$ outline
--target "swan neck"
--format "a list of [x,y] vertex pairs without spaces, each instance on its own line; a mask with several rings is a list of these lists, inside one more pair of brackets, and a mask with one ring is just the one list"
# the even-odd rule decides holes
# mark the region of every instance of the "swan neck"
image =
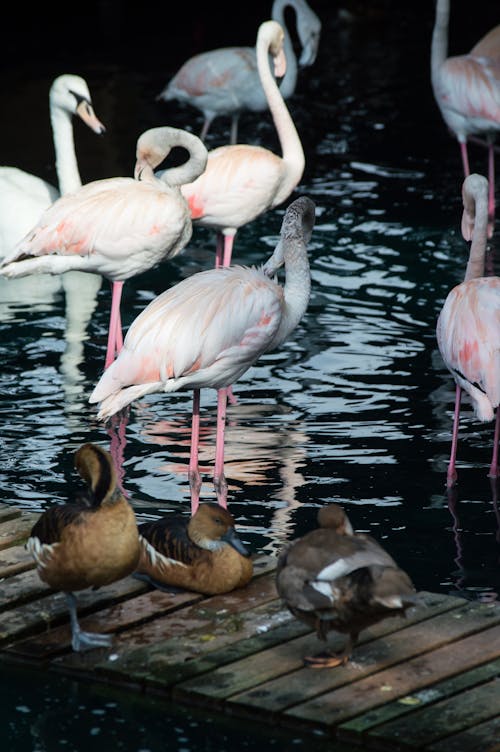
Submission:
[[58,107],[51,107],[50,115],[53,134],[53,138],[55,154],[55,162],[58,181],[58,187],[61,195],[78,190],[82,184],[75,151],[72,115]]

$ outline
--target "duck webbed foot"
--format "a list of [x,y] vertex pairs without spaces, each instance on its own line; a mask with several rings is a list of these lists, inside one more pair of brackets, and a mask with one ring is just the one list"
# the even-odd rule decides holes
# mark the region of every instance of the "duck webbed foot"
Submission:
[[335,652],[328,650],[321,652],[313,656],[308,656],[304,657],[304,665],[314,668],[331,668],[347,664],[351,655],[357,637],[350,636],[342,650]]

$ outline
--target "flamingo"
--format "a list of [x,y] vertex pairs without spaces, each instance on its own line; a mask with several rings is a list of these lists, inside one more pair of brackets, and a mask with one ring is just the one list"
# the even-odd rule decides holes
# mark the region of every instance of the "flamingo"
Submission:
[[489,191],[488,208],[490,223],[493,222],[495,210],[494,140],[500,129],[500,25],[493,28],[465,55],[447,57],[448,45],[449,0],[437,0],[435,22],[432,38],[431,51],[431,80],[435,98],[443,118],[449,128],[454,134],[460,145],[464,174],[466,178],[470,173],[467,145],[468,137],[485,133],[488,146],[488,171]]
[[172,258],[184,248],[192,235],[192,225],[188,206],[179,189],[181,182],[193,180],[206,167],[207,149],[195,135],[179,129],[165,127],[147,130],[137,141],[137,155],[149,152],[152,163],[160,163],[174,146],[186,148],[190,158],[182,165],[165,170],[161,178],[155,177],[151,168],[146,164],[136,170],[135,178],[117,177],[91,182],[72,193],[60,198],[45,211],[38,222],[0,266],[0,276],[16,277],[43,272],[57,274],[76,269],[103,275],[112,282],[112,300],[105,367],[109,366],[122,345],[120,302],[124,280],[142,273],[167,258]]
[[[289,205],[283,220],[280,239],[272,256],[262,268],[236,266],[213,268],[194,274],[162,293],[143,310],[130,326],[119,356],[103,374],[89,398],[89,403],[100,403],[97,419],[105,420],[146,394],[194,388],[189,476],[191,495],[191,514],[198,509],[201,480],[198,465],[199,416],[199,390],[204,387],[215,388],[218,393],[216,448],[214,482],[218,504],[227,508],[227,483],[224,476],[224,440],[227,387],[249,369],[262,354],[279,346],[297,326],[307,308],[310,292],[310,273],[307,250],[315,220],[315,205],[308,197],[301,197]],[[284,262],[286,279],[283,287],[271,276]]]
[[476,418],[483,422],[492,421],[496,417],[493,453],[489,476],[498,477],[498,446],[500,434],[500,412],[498,408],[500,400],[500,276],[484,276],[488,215],[488,182],[486,178],[477,174],[472,174],[464,180],[462,192],[464,209],[462,221],[462,232],[464,239],[471,242],[469,258],[463,282],[451,290],[446,299],[437,321],[437,343],[445,364],[452,374],[456,383],[456,393],[451,451],[447,474],[447,488],[451,487],[458,481],[455,467],[458,436],[460,406],[462,390],[468,393],[472,401]]
[[[268,109],[267,99],[260,83],[255,49],[250,47],[229,47],[212,50],[196,55],[185,62],[156,99],[167,102],[173,100],[189,104],[202,112],[204,117],[200,138],[205,139],[214,118],[218,116],[231,116],[230,143],[235,144],[237,140],[239,116],[243,110],[262,112]],[[293,95],[296,87],[298,67],[308,67],[314,63],[317,55],[321,31],[321,21],[304,0],[274,0],[270,16],[285,29],[285,53],[288,67],[280,84],[281,95],[286,99]],[[284,12],[288,6],[295,10],[297,32],[302,46],[301,56],[298,64],[290,36],[285,24]]]
[[194,182],[183,184],[181,190],[189,204],[194,225],[215,229],[217,233],[216,265],[230,265],[234,238],[238,229],[268,210],[277,206],[286,200],[299,182],[303,174],[305,163],[304,153],[297,131],[269,66],[269,53],[274,60],[275,68],[279,73],[285,63],[283,50],[284,32],[280,24],[271,20],[260,25],[257,37],[257,63],[261,81],[278,134],[283,155],[282,157],[260,146],[244,144],[227,145],[209,151],[206,169]]

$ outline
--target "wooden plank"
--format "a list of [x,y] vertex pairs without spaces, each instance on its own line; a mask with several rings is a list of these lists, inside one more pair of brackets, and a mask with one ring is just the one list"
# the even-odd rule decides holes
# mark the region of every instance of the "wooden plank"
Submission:
[[[391,666],[404,662],[421,654],[477,631],[492,623],[500,623],[500,609],[491,609],[489,605],[477,604],[462,601],[465,605],[453,610],[451,614],[447,612],[392,633],[381,638],[359,646],[352,662],[344,667],[339,667],[332,671],[313,671],[306,666],[290,674],[260,685],[253,694],[252,690],[231,697],[231,702],[254,706],[263,707],[263,712],[276,712],[297,704],[320,693],[327,693],[343,684],[347,684]],[[376,627],[383,628],[383,622]],[[412,690],[408,689],[405,694]]]
[[118,658],[112,663],[101,663],[95,666],[96,673],[103,674],[115,680],[119,678],[133,680],[142,686],[148,685],[165,691],[178,683],[181,678],[201,675],[219,665],[237,656],[258,650],[261,645],[283,637],[284,630],[273,636],[275,630],[289,628],[291,619],[289,612],[277,600],[239,613],[236,623],[233,614],[221,614],[216,623],[206,622],[195,629],[188,628],[184,632],[178,622],[169,625],[170,629],[177,632],[177,636],[147,647],[130,652],[120,651],[117,644]]
[[417,709],[458,694],[464,690],[500,675],[500,658],[441,682],[400,698],[395,701],[374,709],[369,710],[366,714],[357,717],[339,726],[337,730],[338,736],[347,740],[358,739],[360,735],[368,732],[378,726],[396,718],[413,713]]
[[466,730],[485,721],[495,718],[500,714],[500,681],[496,678],[485,683],[462,692],[459,699],[455,696],[436,703],[429,707],[416,710],[408,716],[382,725],[372,731],[369,739],[377,739],[392,743],[396,741],[401,749],[419,749],[441,739]]
[[40,515],[36,513],[25,512],[23,511],[20,515],[7,521],[0,525],[0,550],[23,542],[27,539],[34,524]]
[[[187,606],[206,601],[210,604],[210,599],[200,594],[187,591],[168,593],[156,590],[141,581],[139,594],[134,590],[130,591],[128,598],[80,619],[82,627],[90,631],[109,632],[112,624],[114,632],[128,630],[123,636],[117,637],[115,649],[126,649],[130,651],[133,641],[142,646],[154,642],[161,628],[162,618]],[[70,631],[67,623],[42,635],[37,634],[17,643],[11,650],[20,656],[35,656],[39,659],[47,659],[68,649],[70,642]],[[274,566],[269,557],[260,557],[254,564],[255,573],[254,577],[255,581],[273,571]],[[255,584],[252,589],[243,589],[235,597],[237,603],[246,602],[247,597],[255,598],[259,588]],[[214,605],[217,611],[221,612],[221,604],[230,605],[227,596],[217,596]],[[188,627],[189,612],[184,610],[182,614],[186,615],[185,628]],[[79,613],[83,613],[81,606],[83,593],[79,597]],[[202,612],[196,609],[194,613],[199,617]],[[140,582],[131,577],[130,582]],[[175,620],[182,621],[177,614]],[[202,623],[206,628],[206,617]],[[266,585],[266,601],[268,596]],[[86,591],[89,596],[92,591]]]
[[[188,603],[196,602],[202,596],[186,591],[171,595],[155,590],[134,596],[127,599],[103,608],[96,612],[78,619],[83,630],[115,634],[153,619],[171,610],[176,610]],[[37,634],[14,644],[8,650],[11,657],[35,658],[39,661],[52,659],[70,651],[71,635],[68,615],[65,623],[43,634]],[[102,659],[102,653],[91,651],[86,662],[87,666]],[[111,652],[116,649],[116,645],[112,645]],[[69,655],[67,660],[71,662]]]
[[7,609],[11,609],[16,607],[23,603],[45,596],[52,591],[46,584],[41,581],[36,570],[32,569],[24,572],[13,578],[9,578],[4,581],[0,590],[0,614]]
[[0,525],[6,521],[14,519],[17,517],[21,516],[21,511],[18,507],[0,504]]
[[[347,682],[350,674],[349,669],[339,668],[334,671],[316,672],[311,677],[311,669],[303,667],[303,655],[319,651],[321,644],[313,632],[309,631],[307,635],[294,641],[277,646],[258,655],[216,670],[203,679],[185,683],[178,687],[178,692],[192,692],[205,694],[212,699],[225,699],[243,692],[251,691],[255,686],[257,695],[262,691],[266,699],[266,707],[274,710],[276,702],[279,708],[283,707],[279,692],[274,687],[274,679],[278,683],[287,699],[292,694],[297,702],[303,698],[305,693],[329,690],[338,678]],[[464,607],[465,600],[446,596],[438,596],[434,594],[420,593],[418,605],[409,612],[406,621],[397,618],[384,621],[363,632],[356,654],[362,645],[372,641],[379,636],[399,630],[402,624],[409,625],[428,620],[431,615],[447,613],[453,608],[460,609]],[[329,641],[329,646],[341,648],[346,638],[339,635]]]
[[[68,619],[68,613],[65,596],[61,593],[54,593],[22,605],[16,608],[5,610],[0,614],[0,644],[11,643],[15,640],[38,632],[42,632]],[[94,591],[84,591],[78,595],[78,611],[82,614],[97,610],[117,600],[121,600],[139,592],[143,592],[148,587],[143,583],[130,577],[121,580],[100,590]]]
[[374,708],[438,682],[491,660],[498,658],[500,647],[500,627],[497,625],[457,640],[381,671],[377,666],[372,674],[357,680],[351,671],[350,683],[331,691],[326,692],[312,699],[289,708],[284,711],[287,717],[298,719],[303,723],[334,726]]
[[32,557],[26,550],[24,545],[18,545],[0,550],[0,579],[11,577],[27,570],[35,568],[35,563]]
[[500,713],[497,712],[497,717],[491,720],[476,726],[458,734],[439,741],[433,744],[428,748],[430,752],[500,752]]

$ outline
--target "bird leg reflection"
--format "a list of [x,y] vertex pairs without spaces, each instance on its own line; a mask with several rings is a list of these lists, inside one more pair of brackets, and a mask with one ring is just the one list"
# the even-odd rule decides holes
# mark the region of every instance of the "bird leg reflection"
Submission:
[[194,515],[198,508],[201,485],[201,478],[199,470],[199,456],[198,458],[199,444],[200,412],[200,389],[193,389],[193,396],[192,422],[191,439],[191,444],[189,468],[188,475],[191,493],[191,514]]
[[453,423],[452,443],[451,446],[450,458],[447,473],[447,488],[450,489],[456,484],[457,479],[457,475],[455,466],[457,449],[459,424],[461,393],[461,388],[457,384],[456,388],[455,405]]
[[225,508],[227,507],[227,482],[224,473],[224,452],[225,432],[227,397],[227,388],[218,389],[217,396],[218,403],[217,412],[216,454],[215,462],[214,479],[214,486],[216,491],[218,503]]
[[498,449],[500,437],[500,407],[496,407],[496,411],[495,428],[494,433],[493,450],[492,459],[488,476],[491,478],[498,478]]

